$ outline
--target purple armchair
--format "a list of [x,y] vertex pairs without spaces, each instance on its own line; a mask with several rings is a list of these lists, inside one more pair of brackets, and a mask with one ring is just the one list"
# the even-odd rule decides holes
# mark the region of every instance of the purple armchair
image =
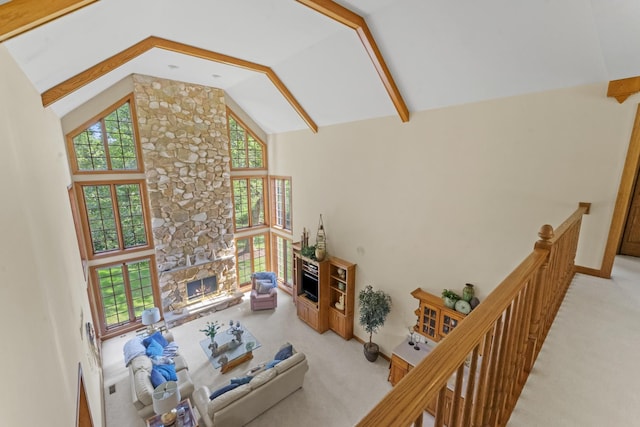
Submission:
[[250,296],[251,309],[252,311],[269,309],[275,309],[277,306],[277,275],[273,272],[256,272],[251,275],[252,289]]

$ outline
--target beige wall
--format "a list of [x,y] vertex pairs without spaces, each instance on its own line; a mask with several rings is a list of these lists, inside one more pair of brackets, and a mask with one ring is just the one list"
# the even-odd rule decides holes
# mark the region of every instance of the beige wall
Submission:
[[100,374],[81,330],[81,310],[85,321],[90,320],[86,291],[66,189],[69,178],[63,139],[58,118],[43,109],[39,95],[14,62],[4,46],[0,46],[0,137],[3,151],[0,161],[0,177],[2,184],[2,207],[0,215],[0,299],[3,305],[0,316],[3,327],[3,386],[0,393],[3,408],[2,425],[36,425],[69,426],[75,425],[78,362],[82,363],[90,404],[94,413],[94,425],[102,426],[102,412]]
[[[409,293],[418,286],[438,295],[445,287],[460,291],[466,282],[474,283],[481,300],[532,250],[540,226],[547,223],[557,226],[583,201],[592,203],[592,214],[585,218],[577,262],[599,270],[636,107],[633,103],[620,105],[607,97],[605,83],[577,88],[491,101],[413,114],[408,124],[393,117],[321,128],[317,134],[301,131],[270,137],[270,174],[293,176],[294,237],[298,240],[304,226],[312,230],[310,242],[314,242],[319,216],[322,212],[330,253],[358,264],[356,292],[369,283],[390,293],[394,304],[387,324],[375,338],[387,355],[415,321],[417,302]],[[367,337],[356,321],[355,333],[362,338]]]

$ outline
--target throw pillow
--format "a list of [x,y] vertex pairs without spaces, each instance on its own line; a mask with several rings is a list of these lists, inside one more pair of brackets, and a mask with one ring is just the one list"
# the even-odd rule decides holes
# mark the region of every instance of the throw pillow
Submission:
[[152,340],[154,340],[158,342],[164,349],[168,343],[168,342],[165,337],[164,337],[160,331],[158,331],[142,340],[144,341],[141,342],[147,347]]
[[125,362],[125,366],[128,366],[131,360],[140,355],[146,355],[146,348],[142,343],[142,339],[139,337],[135,337],[130,340],[125,344],[123,349]]
[[290,357],[293,353],[293,349],[292,344],[286,344],[278,351],[274,357],[274,359],[279,360],[284,360]]
[[155,340],[151,340],[147,347],[146,352],[147,356],[160,356],[162,355],[164,350],[162,346],[156,341]]
[[240,386],[240,384],[230,384],[216,390],[209,396],[210,400],[212,400],[221,395],[236,388]]
[[232,384],[236,384],[240,385],[245,384],[250,382],[253,377],[251,376],[244,376],[246,377],[235,378],[231,379],[230,382]]
[[150,375],[150,379],[154,389],[160,385],[161,384],[167,381],[167,379],[163,376],[161,372],[154,367],[153,367]]
[[258,280],[258,294],[268,294],[273,287],[273,285],[271,281],[265,280]]
[[155,368],[155,370],[159,371],[164,378],[168,381],[170,380],[173,381],[177,381],[177,376],[175,368],[175,365],[156,365],[152,368],[152,372]]
[[266,369],[272,368],[282,360],[275,359],[266,363],[265,366]]
[[164,346],[163,356],[169,357],[172,358],[177,356],[178,350],[179,349],[178,345],[174,342],[170,342],[165,348]]

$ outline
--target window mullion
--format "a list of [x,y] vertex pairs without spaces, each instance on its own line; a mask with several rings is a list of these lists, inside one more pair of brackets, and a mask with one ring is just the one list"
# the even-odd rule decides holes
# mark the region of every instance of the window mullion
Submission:
[[106,125],[104,118],[101,118],[100,121],[102,132],[102,140],[105,152],[105,156],[107,164],[107,170],[111,171],[112,167],[111,162],[107,136]]
[[119,244],[119,248],[121,251],[125,250],[124,245],[124,238],[121,226],[120,214],[118,204],[117,193],[116,188],[116,184],[110,184],[110,188],[112,196],[112,205],[114,214],[114,218],[117,236]]
[[133,297],[131,291],[131,287],[129,277],[128,266],[125,261],[122,265],[122,270],[124,286],[124,289],[127,301],[127,307],[129,315],[129,319],[132,323],[136,319],[134,311]]
[[247,204],[248,227],[248,228],[252,228],[253,226],[253,216],[252,207],[251,203],[252,199],[251,178],[246,178],[247,198],[246,204]]

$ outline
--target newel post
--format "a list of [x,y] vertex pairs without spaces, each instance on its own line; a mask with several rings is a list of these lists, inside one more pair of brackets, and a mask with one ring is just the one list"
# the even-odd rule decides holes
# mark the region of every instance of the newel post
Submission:
[[539,345],[538,341],[541,335],[541,323],[543,301],[546,294],[549,280],[548,276],[550,256],[554,231],[552,225],[544,224],[538,233],[539,239],[534,246],[535,249],[544,249],[547,253],[545,261],[536,275],[531,306],[531,313],[528,340],[528,345],[526,357],[526,368],[528,373],[532,367],[535,360]]

